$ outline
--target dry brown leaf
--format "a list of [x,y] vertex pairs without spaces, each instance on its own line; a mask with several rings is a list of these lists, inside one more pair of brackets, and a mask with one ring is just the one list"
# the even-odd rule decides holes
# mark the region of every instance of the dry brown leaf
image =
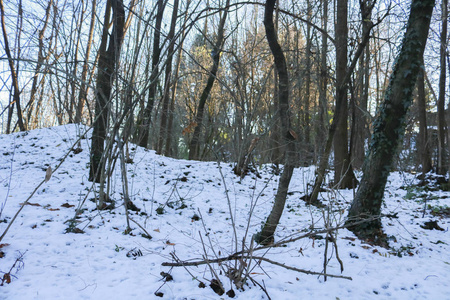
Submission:
[[49,211],[58,211],[61,209],[57,208],[48,208]]
[[70,205],[69,203],[65,203],[60,206],[62,207],[69,208],[74,207],[74,205]]
[[175,245],[175,243],[171,243],[168,239],[166,242],[167,245]]
[[155,229],[152,231],[159,232],[161,231],[159,229]]
[[5,273],[3,276],[3,282],[7,282],[5,283],[9,284],[11,283],[11,277],[9,273]]
[[[40,204],[36,203],[27,202],[28,203],[24,203],[27,205],[36,206],[42,206]],[[23,203],[19,203],[19,205],[23,205],[25,204]]]
[[50,179],[52,175],[52,170],[51,166],[49,166],[46,171],[45,182],[48,182]]
[[4,244],[0,244],[0,249],[4,247],[11,245],[7,243],[2,243]]

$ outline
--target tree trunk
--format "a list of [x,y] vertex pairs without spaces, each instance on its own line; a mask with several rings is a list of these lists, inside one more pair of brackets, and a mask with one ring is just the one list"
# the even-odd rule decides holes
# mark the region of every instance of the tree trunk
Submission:
[[417,83],[417,96],[418,110],[419,132],[418,149],[419,156],[419,160],[421,164],[422,178],[427,173],[432,170],[432,165],[430,152],[428,140],[428,135],[426,113],[426,100],[425,85],[424,66],[424,62],[422,57],[421,65],[422,67],[419,71]]
[[445,175],[447,171],[448,150],[446,146],[446,132],[447,128],[445,118],[445,103],[446,81],[446,67],[447,33],[448,0],[442,0],[442,26],[440,40],[440,66],[439,89],[439,96],[437,106],[438,128],[438,152],[437,173],[441,175]]
[[[368,42],[360,58],[359,63],[360,65],[358,79],[358,89],[357,97],[353,97],[354,103],[353,102],[352,112],[353,116],[352,121],[354,124],[351,129],[352,134],[351,137],[350,155],[353,167],[361,170],[365,157],[365,149],[366,141],[370,135],[368,125],[368,118],[369,114],[367,110],[368,106],[370,78],[370,47]],[[370,31],[370,23],[366,21],[371,19],[371,6],[368,6],[367,1],[360,1],[360,8],[362,19],[363,32],[367,32]]]
[[168,55],[166,64],[165,77],[165,81],[164,92],[162,100],[162,107],[161,116],[160,129],[157,146],[157,153],[162,153],[163,145],[165,139],[166,141],[170,138],[167,134],[168,114],[170,99],[170,87],[172,84],[171,78],[172,76],[172,64],[174,52],[175,40],[174,42],[175,28],[177,19],[179,0],[174,0],[173,5],[173,10],[170,30],[167,39],[169,40]]
[[[213,59],[213,65],[210,71],[207,83],[200,97],[197,112],[195,119],[196,126],[194,130],[193,136],[190,142],[189,149],[189,160],[196,160],[200,159],[200,136],[202,128],[204,109],[207,100],[209,96],[217,75],[224,38],[224,31],[225,23],[227,16],[228,12],[228,8],[223,11],[223,15],[220,22],[217,35],[217,39],[211,54]],[[229,6],[231,0],[227,0],[225,7]]]
[[[104,22],[98,65],[97,86],[96,93],[95,116],[93,127],[91,153],[91,161],[89,179],[91,181],[100,182],[101,173],[104,169],[102,155],[103,157],[104,145],[109,115],[109,104],[113,82],[114,75],[120,56],[120,50],[123,39],[124,29],[124,8],[122,0],[109,0],[107,3]],[[109,38],[109,43],[107,51],[106,46],[108,38],[108,25],[110,21],[110,13],[112,7],[113,13],[113,27],[112,32]]]
[[[405,119],[407,111],[411,104],[413,91],[421,65],[421,61],[427,38],[430,21],[435,0],[413,0],[408,23],[402,46],[389,81],[389,85],[385,93],[384,101],[380,109],[380,113],[374,122],[372,138],[369,152],[363,167],[363,176],[358,191],[349,211],[347,223],[352,231],[360,237],[379,237],[381,226],[380,214],[382,201],[385,187],[395,153],[401,141],[405,128]],[[365,220],[366,222],[352,226],[353,221]]]
[[265,245],[273,243],[274,237],[273,237],[285,206],[289,184],[293,173],[295,160],[295,134],[291,129],[289,107],[289,80],[285,57],[281,48],[277,40],[277,35],[273,20],[273,12],[276,0],[267,0],[265,8],[264,23],[266,33],[266,37],[274,59],[279,81],[278,92],[278,111],[280,123],[282,142],[284,143],[285,157],[285,164],[282,174],[280,178],[277,192],[273,208],[264,225],[260,233],[256,235],[255,240],[257,243]]
[[[11,113],[13,108],[15,104],[17,109],[17,113],[19,128],[22,132],[26,130],[25,126],[23,122],[22,111],[20,103],[20,91],[18,83],[18,78],[9,46],[8,38],[6,30],[5,19],[5,14],[3,0],[0,0],[1,23],[3,35],[5,52],[7,57],[10,69],[12,81],[13,89],[14,89],[13,100],[9,105]],[[6,132],[8,135],[11,131],[11,116],[9,116],[7,126]]]
[[80,123],[82,120],[83,111],[87,96],[89,87],[87,83],[87,78],[89,66],[89,60],[92,44],[93,38],[94,28],[96,17],[96,0],[92,0],[92,7],[90,25],[89,33],[87,42],[85,55],[82,70],[81,77],[80,88],[77,106],[75,116],[74,123]]
[[[328,130],[328,134],[323,153],[320,158],[319,165],[316,171],[316,177],[311,194],[304,196],[303,199],[309,203],[316,205],[318,205],[318,195],[323,182],[328,164],[328,159],[330,155],[335,134],[340,117],[342,108],[342,105],[336,105],[333,120]],[[344,77],[343,81],[338,89],[345,88],[350,80],[359,58],[362,54],[368,42],[369,42],[370,34],[374,25],[369,18],[370,14],[363,17],[363,22],[367,22],[369,26],[362,26],[364,28],[361,41],[349,66]],[[374,1],[368,8],[367,11],[371,12],[375,3]],[[354,177],[353,171],[350,172],[353,177],[353,184],[356,180]],[[344,95],[341,92],[340,95]]]
[[319,119],[317,131],[316,136],[317,136],[316,143],[316,153],[317,157],[316,160],[319,161],[319,159],[322,155],[325,144],[327,124],[328,124],[327,99],[328,71],[327,61],[328,43],[328,39],[326,34],[328,26],[328,0],[322,0],[323,9],[322,16],[322,26],[325,32],[322,32],[321,41],[320,67],[319,96]]
[[138,145],[148,148],[151,121],[151,117],[155,101],[156,93],[158,82],[159,65],[161,50],[160,42],[161,32],[161,27],[163,15],[167,0],[158,0],[158,10],[155,23],[152,59],[152,68],[149,80],[150,81],[148,93],[148,97],[147,104],[144,109],[142,119],[137,121],[138,129],[137,136],[138,134]]
[[348,112],[347,89],[347,84],[345,78],[347,71],[347,49],[348,29],[347,25],[348,9],[348,0],[337,0],[337,19],[335,35],[336,43],[336,108],[336,113],[340,113],[336,117],[338,118],[333,146],[334,146],[334,183],[337,188],[352,188],[355,184],[355,179],[351,165],[350,160],[348,144]]

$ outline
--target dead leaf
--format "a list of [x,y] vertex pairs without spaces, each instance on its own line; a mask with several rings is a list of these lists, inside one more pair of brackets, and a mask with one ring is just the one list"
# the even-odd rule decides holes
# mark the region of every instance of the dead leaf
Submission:
[[45,182],[48,182],[50,179],[52,175],[52,170],[51,166],[49,166],[46,171]]
[[0,249],[4,247],[11,245],[7,243],[2,243],[4,244],[0,244]]
[[65,203],[60,206],[62,207],[69,208],[74,207],[74,205],[70,205],[69,203]]
[[58,211],[61,209],[57,208],[48,208],[49,211]]
[[168,239],[166,242],[166,245],[173,245],[171,246],[175,245],[175,243],[171,243]]
[[[36,203],[27,202],[26,204],[25,202],[25,205],[38,206],[42,206],[40,204]],[[19,205],[24,205],[24,203],[19,203]]]
[[161,231],[159,229],[155,229],[152,231],[159,232]]
[[5,273],[3,276],[3,282],[7,282],[5,283],[9,284],[11,283],[11,277],[9,273]]

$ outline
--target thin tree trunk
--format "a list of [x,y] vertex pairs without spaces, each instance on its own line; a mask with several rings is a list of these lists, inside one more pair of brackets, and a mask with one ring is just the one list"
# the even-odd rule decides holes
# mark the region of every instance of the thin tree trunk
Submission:
[[[387,178],[391,169],[394,156],[404,134],[406,113],[412,102],[412,95],[420,68],[429,28],[431,16],[435,0],[413,0],[408,23],[401,49],[389,81],[389,85],[385,93],[384,101],[379,114],[374,123],[371,144],[368,155],[363,167],[363,176],[355,198],[350,208],[347,221],[350,230],[361,237],[369,237],[377,238],[381,236],[381,222],[380,218],[382,201]],[[352,221],[365,220],[368,222],[352,226]]]
[[172,63],[173,59],[175,42],[174,40],[176,23],[177,19],[179,0],[174,0],[173,5],[173,10],[172,15],[171,26],[167,38],[169,41],[168,53],[166,65],[165,76],[165,81],[164,92],[162,100],[163,105],[162,106],[161,116],[160,129],[157,146],[157,153],[162,153],[163,145],[165,139],[166,141],[170,138],[167,133],[168,113],[170,101],[170,87],[172,84],[171,78],[172,76]]
[[89,61],[90,55],[93,39],[94,28],[96,17],[96,0],[92,0],[91,16],[89,32],[84,60],[82,69],[80,87],[79,96],[75,116],[74,122],[79,124],[82,120],[83,111],[87,96],[89,87],[86,82],[89,68]]
[[[183,42],[186,36],[185,31],[186,26],[183,26],[181,37],[181,43],[178,50],[177,59],[175,70],[173,78],[174,82],[171,95],[171,101],[168,114],[167,135],[164,154],[165,156],[169,156],[173,154],[171,148],[172,139],[173,123],[175,107],[175,101],[176,93],[178,85],[178,76],[181,64],[182,59],[183,47]],[[190,6],[191,0],[187,0],[186,7],[186,12]],[[187,13],[184,19],[184,24],[186,24],[187,18]]]
[[328,0],[322,0],[323,9],[322,10],[322,26],[324,30],[322,34],[321,39],[322,44],[320,58],[320,71],[319,94],[319,122],[316,135],[317,137],[316,146],[317,160],[323,153],[324,146],[325,142],[326,132],[326,124],[328,123],[327,102],[327,94],[328,72],[327,62],[328,42],[328,38],[326,34],[328,26]]
[[155,24],[152,55],[152,67],[150,77],[149,79],[150,83],[148,93],[148,97],[147,104],[144,109],[142,119],[137,121],[138,129],[138,144],[143,147],[147,148],[148,147],[150,131],[151,119],[155,101],[158,83],[159,68],[161,49],[160,43],[161,31],[161,27],[163,15],[167,0],[158,0],[158,9],[156,17]]
[[421,65],[422,67],[419,71],[417,83],[417,96],[418,110],[419,132],[418,149],[419,157],[421,165],[422,177],[423,179],[425,174],[432,170],[432,165],[429,145],[428,140],[428,135],[426,113],[426,100],[425,85],[424,66],[424,62],[422,57]]
[[439,89],[439,96],[437,104],[438,134],[438,152],[437,173],[441,175],[445,175],[447,171],[448,150],[446,146],[446,132],[447,128],[445,118],[445,114],[446,70],[446,63],[447,41],[447,27],[448,5],[448,0],[442,0],[442,26],[440,40],[440,66]]
[[[20,91],[18,82],[18,78],[16,70],[14,66],[14,60],[13,60],[9,46],[8,36],[7,35],[5,21],[5,11],[4,7],[3,0],[0,0],[0,4],[1,22],[4,44],[5,52],[8,59],[11,74],[13,89],[14,89],[13,102],[9,104],[10,106],[10,112],[15,105],[17,109],[18,124],[21,131],[25,131],[26,130],[25,126],[23,122],[22,112],[20,102]],[[8,120],[6,132],[7,134],[11,132],[11,120]]]
[[[89,179],[91,181],[100,182],[101,174],[104,170],[103,158],[104,144],[106,137],[106,133],[109,116],[109,104],[113,82],[114,74],[116,70],[120,56],[120,50],[123,39],[124,29],[124,9],[122,0],[108,0],[106,10],[102,38],[100,49],[100,54],[98,64],[98,68],[95,111],[95,120],[93,126],[91,153],[91,161]],[[109,38],[109,43],[107,51],[106,46],[108,38],[108,25],[110,21],[110,13],[112,7],[113,13],[113,27],[112,32]]]
[[[318,195],[323,182],[328,164],[328,159],[330,155],[332,147],[333,141],[338,123],[340,118],[342,106],[336,104],[333,120],[329,128],[328,132],[328,136],[326,141],[324,150],[323,154],[320,159],[318,167],[316,171],[316,177],[314,185],[311,194],[305,196],[303,199],[312,204],[318,204]],[[364,22],[368,22],[371,26],[364,27],[367,31],[363,31],[361,43],[359,45],[356,51],[352,61],[349,66],[347,70],[343,81],[339,89],[342,87],[343,88],[349,83],[352,74],[360,57],[369,41],[371,31],[374,25],[369,19],[364,19]],[[375,3],[374,1],[370,7],[369,11],[373,11],[372,10]],[[354,178],[353,171],[351,172]],[[344,95],[341,92],[340,95]]]
[[[193,136],[190,142],[189,149],[189,159],[194,160],[200,159],[200,136],[202,128],[204,110],[206,103],[207,99],[208,99],[217,75],[224,38],[224,34],[225,22],[227,17],[228,11],[227,7],[223,12],[223,14],[219,26],[217,35],[217,39],[212,51],[213,64],[208,77],[206,85],[200,97],[197,112],[195,119],[196,126],[194,130]],[[225,6],[228,7],[230,3],[230,0],[227,0]]]
[[28,129],[30,126],[30,122],[33,111],[34,104],[38,88],[38,84],[39,74],[41,70],[42,65],[48,56],[44,56],[44,35],[47,28],[50,15],[50,11],[53,1],[49,0],[45,13],[44,23],[41,30],[39,30],[38,37],[38,57],[36,66],[33,78],[32,85],[30,93],[30,99],[25,108],[25,110],[28,109],[26,120],[27,125]]
[[264,24],[266,32],[266,37],[274,59],[279,81],[277,103],[278,101],[278,112],[280,121],[281,135],[284,144],[285,156],[285,163],[283,171],[280,178],[277,192],[273,208],[264,225],[260,233],[256,234],[255,241],[264,245],[273,243],[274,239],[274,234],[284,209],[286,199],[290,181],[293,173],[295,161],[295,133],[291,130],[289,106],[289,79],[285,57],[281,48],[277,40],[277,35],[273,19],[273,12],[276,0],[267,0],[265,9],[264,20]]

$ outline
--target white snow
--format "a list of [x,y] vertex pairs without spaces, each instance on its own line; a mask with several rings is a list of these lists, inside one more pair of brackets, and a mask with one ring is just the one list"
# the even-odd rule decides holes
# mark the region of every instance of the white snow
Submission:
[[[187,267],[164,267],[162,262],[173,262],[173,255],[184,261],[212,259],[229,255],[242,249],[242,239],[249,248],[252,235],[258,232],[271,209],[278,182],[268,166],[261,167],[261,180],[252,174],[240,181],[233,173],[231,164],[221,163],[223,179],[217,163],[177,160],[160,156],[154,152],[130,145],[133,163],[127,164],[130,196],[135,205],[141,209],[139,213],[130,211],[130,217],[153,237],[149,240],[142,236],[145,231],[131,221],[132,234],[124,234],[126,226],[119,162],[112,178],[111,198],[116,201],[116,209],[97,211],[94,200],[98,188],[88,181],[89,139],[81,139],[82,153],[71,152],[49,181],[40,186],[13,224],[0,244],[4,257],[0,259],[0,279],[10,271],[12,282],[0,286],[0,299],[20,300],[41,299],[160,299],[154,292],[164,293],[162,299],[228,299],[227,295],[218,296],[209,286],[214,270],[228,292],[232,287],[236,294],[235,299],[268,299],[262,288],[248,280],[243,290],[237,290],[223,272],[235,262]],[[390,242],[391,249],[375,247],[360,241],[347,229],[339,229],[337,242],[339,254],[345,268],[342,274],[333,246],[329,242],[327,274],[350,276],[353,280],[329,277],[325,283],[323,276],[303,274],[262,261],[247,261],[253,268],[250,276],[264,288],[272,299],[450,299],[450,253],[449,216],[431,216],[432,209],[450,206],[450,192],[423,192],[427,199],[426,206],[418,192],[401,189],[416,182],[412,174],[392,173],[388,182],[383,213],[398,214],[398,218],[383,218],[385,233],[396,238]],[[0,236],[4,232],[15,213],[43,180],[48,165],[54,169],[84,131],[84,126],[69,125],[0,136],[0,204],[3,209],[0,218]],[[314,168],[295,169],[285,210],[275,236],[277,241],[309,232],[313,228],[320,231],[324,226],[325,210],[307,206],[300,198],[314,178]],[[323,272],[325,240],[318,237],[301,239],[281,247],[257,251],[252,254],[297,268],[315,272]],[[325,203],[330,204],[332,226],[341,225],[353,197],[351,189],[321,193]],[[65,233],[78,207],[84,209],[77,219],[77,227],[86,233]],[[445,231],[423,229],[419,226],[430,220],[436,220]],[[234,238],[230,209],[236,225],[237,243]],[[172,274],[173,281],[164,281],[161,272]],[[155,209],[164,205],[164,214],[157,214]],[[193,276],[206,284],[206,288],[198,288],[199,283]],[[22,254],[22,258],[11,271],[13,265]],[[195,221],[194,214],[201,218]]]

